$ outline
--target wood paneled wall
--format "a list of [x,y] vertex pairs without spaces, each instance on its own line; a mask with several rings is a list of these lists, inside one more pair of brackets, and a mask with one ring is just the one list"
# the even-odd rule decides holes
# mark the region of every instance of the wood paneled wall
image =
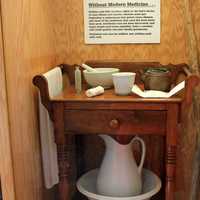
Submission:
[[199,53],[199,60],[200,58],[200,12],[199,14],[200,6],[200,1],[198,0],[193,0],[195,1],[191,1],[191,6],[193,17],[194,24],[194,28],[197,40],[198,47]]
[[161,44],[148,44],[144,45],[140,44],[116,45],[84,45],[83,8],[83,1],[77,0],[69,0],[59,3],[64,5],[63,7],[59,6],[58,10],[60,18],[60,24],[62,20],[66,20],[65,26],[63,26],[65,34],[66,34],[66,38],[60,37],[62,33],[58,31],[57,39],[59,46],[64,45],[66,46],[65,50],[65,54],[63,54],[63,58],[67,62],[73,63],[76,62],[80,63],[88,59],[126,59],[149,60],[154,60],[162,62],[163,64],[171,62],[174,63],[187,62],[186,40],[185,36],[184,19],[183,1],[181,0],[174,1],[172,0],[167,1],[161,0]]
[[[183,127],[186,130],[190,130],[190,134],[183,134],[185,131],[181,134],[179,135],[179,139],[178,158],[177,163],[178,167],[177,172],[177,200],[181,199],[188,200],[190,195],[190,191],[192,186],[191,181],[193,170],[192,164],[193,164],[195,145],[196,147],[196,134],[199,132],[194,129],[192,121],[192,116],[194,111],[192,107],[189,111],[188,118]],[[191,11],[192,15],[195,34],[197,41],[197,45],[199,53],[200,53],[200,13],[198,11],[200,8],[200,1],[198,0],[192,0],[194,1],[189,1],[190,3]],[[186,51],[188,52],[189,50],[187,47]],[[199,60],[200,58],[200,54],[199,55]],[[199,193],[200,195],[200,190]]]
[[[187,62],[187,42],[185,30],[183,4],[183,0],[169,1],[161,0],[161,44],[136,45],[132,44],[128,45],[85,45],[84,40],[83,17],[83,1],[77,0],[20,0],[16,1],[8,0],[1,0],[1,4],[5,61],[5,68],[8,102],[10,138],[12,149],[14,178],[16,195],[16,199],[25,200],[43,200],[43,187],[41,167],[37,112],[37,105],[36,90],[32,84],[31,80],[35,74],[44,72],[51,67],[63,62],[70,63],[79,63],[89,59],[121,59],[152,60],[159,61],[164,64],[169,62],[174,63]],[[199,5],[198,0],[194,0],[192,8],[195,13],[194,17],[195,21],[195,29],[199,33],[200,15],[198,11]]]
[[2,186],[3,198],[11,200],[15,200],[15,188],[13,172],[12,157],[10,139],[10,133],[9,124],[8,111],[7,96],[6,85],[5,72],[4,53],[3,48],[2,33],[1,18],[0,20],[0,181]]
[[[5,61],[5,69],[7,89],[10,132],[10,141],[12,146],[14,178],[16,195],[16,200],[43,200],[45,199],[43,195],[44,189],[42,179],[40,149],[38,127],[36,90],[32,83],[32,79],[35,74],[41,73],[58,64],[56,52],[56,45],[55,34],[57,27],[55,23],[54,16],[52,15],[54,6],[61,1],[37,0],[21,0],[17,1],[7,0],[1,0],[2,17],[3,37]],[[8,198],[4,200],[12,200]]]

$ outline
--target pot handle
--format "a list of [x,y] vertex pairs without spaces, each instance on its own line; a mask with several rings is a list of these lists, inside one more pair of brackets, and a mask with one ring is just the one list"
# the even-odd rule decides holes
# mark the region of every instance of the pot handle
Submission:
[[144,162],[146,154],[146,146],[144,142],[140,137],[136,136],[135,136],[132,141],[132,143],[136,141],[140,142],[142,149],[142,153],[140,163],[138,167],[138,170],[140,174],[141,174]]
[[145,70],[140,69],[142,70],[139,70],[140,78],[142,82],[145,82],[146,74],[144,71]]
[[141,73],[141,79],[144,83],[146,77],[147,76],[143,73],[142,75]]

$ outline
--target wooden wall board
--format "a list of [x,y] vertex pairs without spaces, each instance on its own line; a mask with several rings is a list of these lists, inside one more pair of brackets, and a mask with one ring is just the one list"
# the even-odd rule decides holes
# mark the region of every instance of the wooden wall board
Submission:
[[42,1],[38,0],[33,1],[29,0],[27,1],[21,0],[17,1],[7,0],[1,0],[2,11],[3,39],[4,43],[5,61],[5,69],[7,85],[8,105],[10,132],[10,141],[12,146],[14,178],[15,178],[16,198],[18,200],[45,200],[43,179],[41,167],[40,146],[39,140],[37,102],[36,88],[33,86],[32,81],[33,76],[46,71],[52,67],[58,64],[55,48],[56,44],[54,33],[56,27],[53,23],[51,10],[54,5],[53,1],[46,0]]
[[[190,195],[192,185],[191,183],[191,179],[193,171],[193,161],[196,143],[197,130],[194,128],[194,124],[192,116],[194,112],[194,108],[190,108],[188,116],[183,125],[183,134],[180,135],[179,145],[178,152],[178,158],[177,162],[178,166],[177,173],[177,199],[179,199],[188,200]],[[192,15],[194,30],[197,41],[198,53],[200,52],[200,15],[199,11],[200,7],[200,1],[196,0],[192,0],[194,1],[189,1],[189,3]],[[199,55],[198,54],[200,60],[200,53]],[[200,195],[200,190],[199,193]]]
[[4,200],[15,200],[15,187],[13,170],[12,151],[10,141],[9,116],[8,115],[7,94],[6,86],[5,71],[4,55],[3,48],[2,34],[1,17],[0,19],[0,177],[3,196]]
[[[199,13],[200,7],[200,2],[199,0],[195,0],[191,2],[192,4],[192,9],[194,24],[194,28],[197,40],[198,51],[199,61],[200,63],[200,11]],[[200,200],[200,188],[199,191],[199,197],[198,199]],[[196,138],[196,134],[197,134],[195,131],[195,136]],[[199,65],[199,69],[200,71],[200,67]],[[194,142],[196,142],[195,140]]]
[[60,2],[58,6],[54,10],[54,14],[56,22],[60,24],[64,28],[60,29],[57,29],[57,33],[56,38],[58,51],[65,47],[60,58],[61,60],[65,59],[65,62],[72,63],[76,62],[80,63],[86,60],[103,59],[127,59],[146,60],[150,61],[152,60],[159,61],[164,64],[166,64],[170,62],[175,63],[187,62],[187,57],[184,22],[183,13],[183,3],[181,0],[173,1],[171,0],[167,1],[161,0],[161,44],[126,44],[120,45],[116,44],[110,45],[88,45],[84,44],[83,5],[83,1],[77,0],[67,0]]
[[200,12],[199,14],[200,6],[200,1],[198,0],[193,0],[195,1],[191,1],[191,6],[193,18],[194,25],[195,35],[196,33],[197,42],[199,53],[199,60],[200,58]]

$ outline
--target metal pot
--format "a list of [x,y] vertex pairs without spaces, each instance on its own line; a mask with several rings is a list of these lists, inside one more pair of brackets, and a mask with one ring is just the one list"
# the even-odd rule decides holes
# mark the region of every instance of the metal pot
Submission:
[[164,68],[150,68],[152,69],[147,69],[145,73],[142,74],[141,78],[144,83],[144,86],[145,90],[155,90],[164,91],[166,92],[170,90],[171,84],[171,73],[168,69]]

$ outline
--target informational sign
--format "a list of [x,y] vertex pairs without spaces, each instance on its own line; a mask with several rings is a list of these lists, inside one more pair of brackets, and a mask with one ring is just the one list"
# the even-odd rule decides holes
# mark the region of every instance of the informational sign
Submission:
[[85,43],[90,44],[107,44],[130,43],[160,43],[160,0],[84,0],[84,16],[85,38]]

